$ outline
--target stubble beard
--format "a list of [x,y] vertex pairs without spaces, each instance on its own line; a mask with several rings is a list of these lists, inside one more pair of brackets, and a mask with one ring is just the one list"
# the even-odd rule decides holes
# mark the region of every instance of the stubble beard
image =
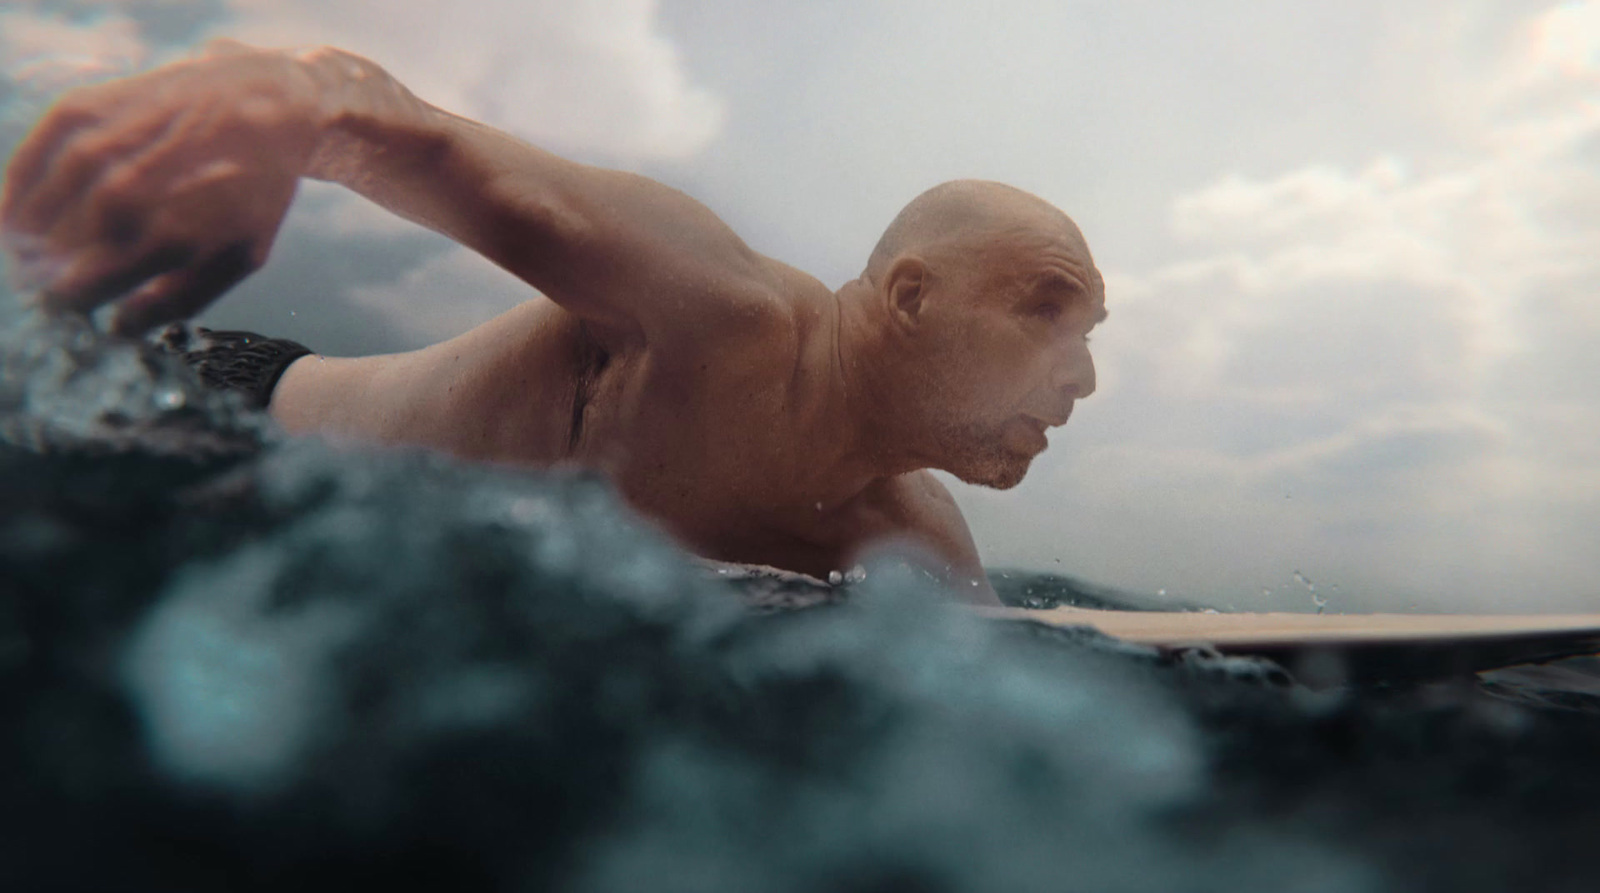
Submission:
[[1015,487],[1023,480],[1031,465],[1034,456],[1007,449],[1003,432],[977,425],[961,425],[948,429],[940,440],[947,458],[943,469],[966,483],[998,490],[1007,490]]

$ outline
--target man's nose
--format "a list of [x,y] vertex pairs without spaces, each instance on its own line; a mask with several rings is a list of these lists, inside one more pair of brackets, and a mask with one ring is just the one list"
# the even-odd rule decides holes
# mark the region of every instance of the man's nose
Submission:
[[1056,390],[1067,392],[1072,399],[1083,399],[1093,394],[1096,388],[1096,371],[1087,343],[1082,341],[1076,341],[1068,348],[1055,367],[1052,384]]

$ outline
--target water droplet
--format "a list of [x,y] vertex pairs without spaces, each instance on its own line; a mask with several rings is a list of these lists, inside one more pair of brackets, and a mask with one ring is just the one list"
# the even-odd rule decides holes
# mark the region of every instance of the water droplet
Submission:
[[176,388],[163,388],[156,393],[155,400],[158,406],[163,410],[170,411],[182,408],[186,403],[186,396],[182,391]]
[[1158,590],[1158,595],[1164,597],[1167,595],[1167,591],[1164,587]]
[[544,498],[534,496],[515,498],[508,507],[511,518],[520,525],[528,525],[549,520],[553,509]]
[[816,510],[820,512],[823,510],[823,505],[819,500],[815,505]]
[[837,570],[831,570],[828,575],[828,583],[836,586],[841,584],[844,578],[842,573]]

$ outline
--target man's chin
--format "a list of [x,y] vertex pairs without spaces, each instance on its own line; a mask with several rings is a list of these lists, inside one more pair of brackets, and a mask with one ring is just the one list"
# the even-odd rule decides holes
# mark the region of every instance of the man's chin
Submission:
[[986,464],[981,467],[971,467],[959,469],[950,469],[950,473],[965,483],[1002,491],[1012,489],[1022,482],[1031,465],[1031,459]]

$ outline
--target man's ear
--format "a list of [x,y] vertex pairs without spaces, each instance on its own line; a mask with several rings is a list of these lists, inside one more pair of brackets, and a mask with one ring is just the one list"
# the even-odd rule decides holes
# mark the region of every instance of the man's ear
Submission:
[[920,258],[913,255],[902,255],[891,264],[884,278],[884,293],[890,318],[902,325],[913,326],[918,322],[924,309],[929,276],[926,263]]

